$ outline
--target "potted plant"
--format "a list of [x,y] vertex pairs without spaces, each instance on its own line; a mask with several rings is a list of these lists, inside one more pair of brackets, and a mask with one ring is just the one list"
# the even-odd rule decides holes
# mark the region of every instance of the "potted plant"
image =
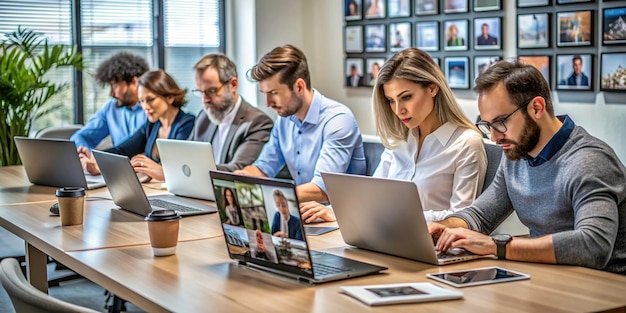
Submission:
[[49,45],[47,39],[41,34],[29,29],[18,28],[16,32],[5,33],[0,45],[0,166],[15,165],[21,164],[13,138],[15,136],[28,136],[33,121],[51,111],[57,109],[60,105],[46,105],[49,99],[70,86],[70,82],[54,82],[47,75],[53,70],[65,67],[71,67],[79,70],[83,70],[82,54],[78,53],[75,47],[69,47],[61,44]]

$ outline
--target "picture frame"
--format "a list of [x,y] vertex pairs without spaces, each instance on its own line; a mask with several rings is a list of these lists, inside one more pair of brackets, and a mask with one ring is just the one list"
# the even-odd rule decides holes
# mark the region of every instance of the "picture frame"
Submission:
[[439,51],[439,37],[439,22],[435,21],[428,22],[416,22],[416,47],[425,51]]
[[377,24],[373,25],[365,25],[365,43],[366,41],[365,50],[367,52],[386,52],[387,41],[386,36],[386,24]]
[[354,26],[346,26],[345,29],[344,39],[345,43],[345,51],[348,53],[359,53],[363,52],[363,27],[359,25]]
[[378,19],[386,17],[386,0],[364,0],[364,13],[365,19]]
[[551,55],[518,55],[518,60],[526,64],[531,65],[539,70],[542,74],[544,78],[547,82],[549,86],[552,86],[551,73]]
[[374,86],[375,82],[375,80],[378,76],[378,72],[385,62],[385,58],[368,58],[367,57],[366,62],[365,85],[372,86]]
[[388,14],[389,18],[406,17],[410,16],[410,0],[387,0]]
[[626,92],[626,52],[621,52],[617,53],[601,53],[600,90],[604,91],[619,92]]
[[468,0],[444,0],[443,3],[443,12],[446,13],[462,13],[469,12],[469,9]]
[[474,18],[474,50],[500,50],[501,48],[502,35],[501,17],[488,17],[484,18]]
[[560,12],[556,12],[556,31],[557,35],[556,41],[558,47],[567,46],[591,46],[593,43],[593,32],[595,31],[593,25],[593,20],[594,10],[580,10],[582,11]]
[[591,2],[594,0],[557,0],[557,4],[565,4],[578,3],[587,2]]
[[626,7],[616,7],[614,8],[604,8],[603,11],[602,40],[603,44],[607,45],[620,44],[626,44],[626,31],[621,24],[626,20]]
[[350,88],[354,88],[364,86],[366,86],[365,81],[364,71],[363,64],[363,59],[359,58],[345,58],[345,86]]
[[444,51],[461,51],[468,50],[468,32],[469,34],[468,25],[468,20],[464,19],[454,20],[444,21],[444,30],[445,34],[444,45]]
[[469,57],[444,57],[444,74],[447,80],[449,87],[453,89],[469,89]]
[[473,9],[476,12],[501,10],[501,1],[499,0],[474,0],[474,4]]
[[546,48],[550,47],[550,13],[533,13],[531,14],[519,14],[517,17],[517,32],[518,36],[517,41],[517,47],[521,49],[534,48]]
[[547,6],[551,4],[550,1],[551,0],[517,0],[517,7],[519,8],[530,7]]
[[412,46],[412,24],[409,22],[403,22],[399,23],[389,23],[389,32],[388,36],[389,40],[389,50],[392,52],[400,51],[404,49],[408,48]]
[[362,20],[362,0],[344,0],[344,17],[346,21]]
[[558,54],[555,62],[556,70],[556,90],[577,90],[588,91],[593,90],[593,82],[594,78],[593,71],[593,54]]
[[414,9],[415,11],[415,15],[421,16],[422,15],[434,15],[439,13],[439,0],[415,0],[415,5]]
[[478,76],[479,74],[483,72],[490,66],[501,60],[502,60],[502,56],[492,55],[488,56],[474,56],[474,81]]

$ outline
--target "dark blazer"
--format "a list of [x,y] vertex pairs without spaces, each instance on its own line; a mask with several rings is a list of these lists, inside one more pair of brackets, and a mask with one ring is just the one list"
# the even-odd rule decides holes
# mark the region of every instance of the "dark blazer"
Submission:
[[[288,222],[289,232],[288,237],[294,239],[300,240],[304,240],[304,238],[301,230],[299,218],[291,214]],[[276,212],[273,219],[272,223],[271,228],[272,235],[277,232],[281,230],[281,223],[280,219],[282,218],[280,212]]]
[[[160,159],[156,158],[152,155],[152,149],[156,142],[158,135],[158,131],[161,125],[160,120],[153,123],[148,121],[132,135],[119,145],[106,150],[108,152],[124,155],[130,157],[143,153],[151,159],[160,164]],[[170,130],[168,139],[176,139],[183,140],[188,137],[194,126],[194,116],[186,113],[180,110],[175,118]]]
[[363,81],[363,77],[359,75],[357,77],[357,85],[353,85],[353,75],[352,77],[351,75],[346,77],[346,86],[350,87],[365,86],[364,82]]
[[[567,81],[567,85],[574,86],[576,86],[576,75],[572,73],[568,78]],[[589,86],[589,82],[588,78],[585,74],[581,72],[581,86]]]
[[481,35],[477,37],[477,45],[497,45],[498,43],[498,42],[497,38],[490,35],[486,38],[481,34]]
[[[269,140],[273,122],[270,117],[260,110],[251,106],[243,98],[240,107],[229,129],[225,142],[228,146],[222,148],[222,155],[215,157],[218,170],[231,171],[237,170],[253,163],[258,156],[264,144]],[[217,132],[218,125],[212,123],[203,109],[196,117],[195,125],[188,140],[198,141],[211,142]]]

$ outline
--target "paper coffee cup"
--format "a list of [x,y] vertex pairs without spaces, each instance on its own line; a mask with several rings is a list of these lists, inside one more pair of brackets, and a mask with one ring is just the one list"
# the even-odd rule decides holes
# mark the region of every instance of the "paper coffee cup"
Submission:
[[150,242],[155,256],[166,256],[175,254],[178,238],[180,220],[181,216],[174,210],[154,210],[145,219],[148,223],[148,227],[150,238]]
[[56,190],[56,195],[59,207],[59,213],[62,226],[80,225],[83,224],[84,207],[85,189],[81,187],[64,187]]

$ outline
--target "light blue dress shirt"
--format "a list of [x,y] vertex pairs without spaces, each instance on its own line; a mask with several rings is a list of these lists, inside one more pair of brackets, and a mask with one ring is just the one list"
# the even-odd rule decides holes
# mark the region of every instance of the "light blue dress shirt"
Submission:
[[107,102],[90,118],[85,126],[75,133],[70,139],[75,142],[77,147],[85,146],[91,149],[95,148],[107,135],[111,135],[113,147],[121,144],[147,122],[147,117],[139,103],[135,104],[132,108],[120,107],[116,107],[117,100],[112,98]]
[[365,175],[366,170],[365,159],[361,134],[354,116],[348,107],[325,97],[313,88],[314,95],[311,105],[303,123],[294,115],[287,117],[278,117],[272,130],[269,142],[265,144],[259,156],[253,165],[269,177],[275,177],[285,163],[297,186],[309,182],[316,184],[325,192],[325,188],[320,172],[333,172]]

